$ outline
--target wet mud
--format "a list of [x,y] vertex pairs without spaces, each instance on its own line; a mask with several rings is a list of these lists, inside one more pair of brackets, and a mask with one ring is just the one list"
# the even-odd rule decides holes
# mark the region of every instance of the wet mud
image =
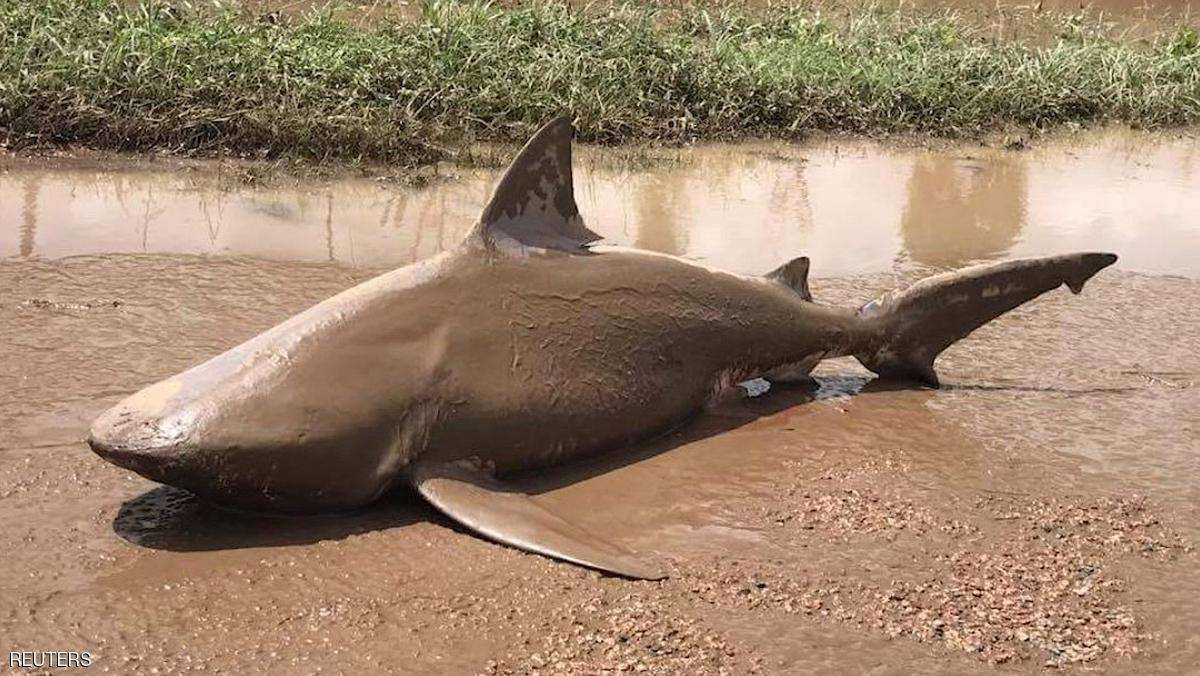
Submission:
[[301,519],[229,512],[105,464],[80,441],[93,417],[126,394],[232,346],[342,288],[457,242],[487,197],[495,171],[457,170],[457,178],[414,190],[366,180],[235,188],[205,173],[6,159],[0,185],[0,616],[0,650],[89,650],[100,673],[600,673],[1027,673],[1051,669],[1188,674],[1200,658],[1200,574],[1197,570],[1200,375],[1200,222],[1200,142],[1116,132],[1015,151],[956,146],[935,151],[864,144],[709,147],[678,151],[669,162],[625,169],[586,153],[576,177],[580,208],[591,228],[617,242],[688,255],[743,272],[762,272],[799,253],[813,257],[813,295],[826,303],[853,304],[934,271],[976,260],[1081,249],[1115,250],[1123,259],[1076,296],[1057,291],[979,330],[940,359],[942,390],[883,387],[850,360],[823,364],[817,388],[777,388],[753,399],[728,402],[665,438],[616,456],[520,480],[552,508],[625,546],[657,554],[672,574],[665,582],[627,582],[488,543],[461,531],[410,495],[397,493],[359,512]]

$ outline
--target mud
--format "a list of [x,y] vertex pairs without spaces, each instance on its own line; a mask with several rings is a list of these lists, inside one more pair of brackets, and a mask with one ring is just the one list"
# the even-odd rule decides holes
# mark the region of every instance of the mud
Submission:
[[817,391],[782,389],[721,407],[667,438],[618,457],[523,483],[562,514],[629,547],[659,553],[673,576],[662,583],[625,582],[479,541],[403,494],[351,515],[296,519],[227,513],[107,465],[80,441],[91,418],[129,392],[223,350],[346,286],[455,242],[486,200],[495,172],[462,170],[461,178],[410,191],[361,179],[290,187],[233,189],[205,174],[8,161],[0,180],[0,447],[0,650],[90,650],[101,673],[235,672],[310,673],[568,673],[635,670],[657,673],[1024,673],[1047,668],[1187,673],[1200,658],[1200,575],[1196,567],[1200,330],[1197,205],[1198,141],[1116,133],[1018,151],[956,147],[933,151],[860,145],[701,147],[655,169],[623,170],[586,158],[576,177],[581,211],[592,228],[616,241],[690,255],[745,272],[762,272],[799,253],[813,256],[815,297],[848,305],[933,271],[971,260],[1078,249],[1114,249],[1123,259],[1078,297],[1054,293],[980,330],[940,359],[941,391],[880,388],[850,361],[824,365]]

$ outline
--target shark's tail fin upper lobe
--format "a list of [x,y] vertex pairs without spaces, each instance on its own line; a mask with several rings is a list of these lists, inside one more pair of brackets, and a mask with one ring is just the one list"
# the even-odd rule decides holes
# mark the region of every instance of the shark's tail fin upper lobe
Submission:
[[939,381],[933,366],[935,358],[947,347],[989,321],[1046,292],[1065,284],[1075,293],[1079,293],[1088,279],[1117,260],[1117,255],[1109,253],[1076,253],[986,264],[927,278],[902,291],[892,292],[863,306],[858,312],[866,336],[854,356],[866,367],[881,376],[918,380],[936,388]]

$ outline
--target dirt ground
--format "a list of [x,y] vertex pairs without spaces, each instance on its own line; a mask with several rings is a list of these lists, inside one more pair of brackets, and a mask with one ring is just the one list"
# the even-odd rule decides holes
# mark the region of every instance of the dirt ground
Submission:
[[[173,255],[104,255],[0,262],[0,650],[87,650],[98,673],[417,673],[524,674],[637,672],[670,674],[827,673],[1024,673],[1054,669],[1107,673],[1191,673],[1200,661],[1200,570],[1196,561],[1200,337],[1200,281],[1106,270],[1078,297],[1059,291],[985,328],[940,360],[941,391],[881,388],[850,362],[823,365],[818,390],[779,390],[713,411],[667,439],[604,461],[524,481],[553,509],[663,563],[672,575],[663,582],[629,582],[503,547],[469,536],[409,495],[398,494],[356,514],[300,519],[227,513],[103,463],[81,442],[91,418],[129,392],[210,356],[375,272],[335,265]],[[859,302],[899,281],[890,274],[815,280],[814,294],[827,302]]]

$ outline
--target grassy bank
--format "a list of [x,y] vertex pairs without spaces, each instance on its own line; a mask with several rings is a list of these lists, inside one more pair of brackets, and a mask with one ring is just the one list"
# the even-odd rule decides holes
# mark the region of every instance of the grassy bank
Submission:
[[564,110],[577,114],[584,138],[603,141],[797,134],[811,129],[860,133],[923,132],[950,135],[984,132],[1010,125],[1050,126],[1072,122],[1120,121],[1146,126],[1200,123],[1200,35],[1185,28],[1139,43],[1064,26],[1063,34],[1042,44],[997,40],[951,16],[918,19],[874,12],[836,24],[811,11],[783,10],[752,14],[731,10],[660,13],[632,8],[598,14],[546,4],[503,9],[485,4],[426,2],[417,20],[365,27],[352,26],[323,14],[287,21],[195,13],[155,4],[136,9],[119,0],[0,0],[0,138],[11,147],[70,143],[117,150],[227,151],[271,156],[362,157],[421,161],[436,153],[433,146],[449,138],[505,139],[523,136],[532,125]]

